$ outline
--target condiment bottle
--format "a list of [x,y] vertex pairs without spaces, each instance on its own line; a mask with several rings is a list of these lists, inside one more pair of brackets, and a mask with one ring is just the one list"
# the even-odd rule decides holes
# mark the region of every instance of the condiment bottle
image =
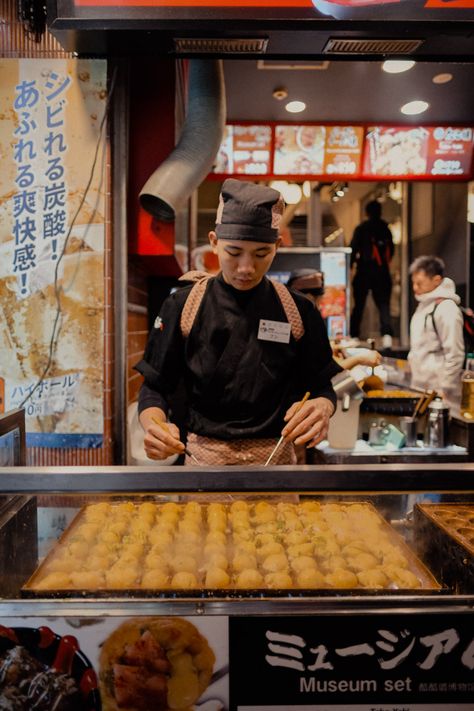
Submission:
[[461,406],[460,408],[461,416],[469,420],[474,420],[474,353],[467,353],[466,366],[462,376],[462,385]]

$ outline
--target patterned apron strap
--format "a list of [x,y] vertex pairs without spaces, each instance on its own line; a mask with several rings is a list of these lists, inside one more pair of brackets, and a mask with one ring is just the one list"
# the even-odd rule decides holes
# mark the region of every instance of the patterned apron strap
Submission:
[[300,340],[304,334],[304,325],[299,311],[293,298],[288,289],[285,285],[278,281],[270,280],[274,287],[279,297],[288,320],[291,326],[291,331],[296,341]]
[[189,335],[206,290],[209,279],[212,278],[210,274],[195,271],[197,272],[188,272],[179,278],[183,280],[196,281],[187,298],[182,311],[180,321],[180,326],[183,337],[187,338]]

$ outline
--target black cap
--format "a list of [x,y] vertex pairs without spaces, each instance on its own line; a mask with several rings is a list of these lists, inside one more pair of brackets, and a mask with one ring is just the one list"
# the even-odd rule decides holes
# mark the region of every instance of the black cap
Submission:
[[303,267],[302,269],[295,270],[291,273],[286,285],[303,293],[310,293],[316,296],[324,294],[324,274],[320,271]]
[[276,242],[279,232],[279,227],[285,204],[283,198],[279,192],[269,187],[253,183],[229,178],[225,180],[222,186],[216,218],[216,224],[215,231],[218,238],[232,240],[243,240],[270,243]]

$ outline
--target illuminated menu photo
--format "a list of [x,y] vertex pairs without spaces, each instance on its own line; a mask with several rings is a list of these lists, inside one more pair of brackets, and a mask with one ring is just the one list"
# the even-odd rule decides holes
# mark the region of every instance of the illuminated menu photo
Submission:
[[398,127],[376,126],[367,128],[364,153],[362,177],[371,178],[385,177],[426,178],[438,178],[453,177],[468,178],[471,173],[473,142],[473,129],[469,127]]
[[228,125],[225,129],[224,137],[217,155],[213,170],[215,174],[265,175],[271,172],[270,162],[272,137],[272,127],[268,125]]

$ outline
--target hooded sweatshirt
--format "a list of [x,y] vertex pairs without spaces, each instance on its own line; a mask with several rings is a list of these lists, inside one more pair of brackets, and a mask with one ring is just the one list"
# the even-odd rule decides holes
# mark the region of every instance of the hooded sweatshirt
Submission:
[[[455,283],[449,278],[444,278],[440,285],[432,291],[414,296],[419,303],[410,323],[410,351],[408,355],[412,376],[412,386],[425,389],[434,389],[442,392],[448,405],[455,408],[459,407],[461,388],[461,375],[465,356],[463,336],[463,319],[459,308],[460,298],[455,292]],[[434,314],[435,330],[431,314],[436,305],[438,303]]]

